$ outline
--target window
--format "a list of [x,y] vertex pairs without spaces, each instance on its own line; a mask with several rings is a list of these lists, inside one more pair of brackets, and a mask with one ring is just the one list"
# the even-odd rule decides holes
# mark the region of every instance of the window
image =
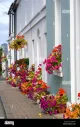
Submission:
[[25,46],[24,51],[24,56],[25,58],[28,57],[28,46],[29,45]]
[[38,38],[37,47],[37,58],[38,64],[41,64],[41,39],[40,34],[40,30],[38,28],[37,33]]
[[41,37],[38,38],[37,49],[37,56],[38,64],[41,64]]
[[35,61],[34,60],[34,40],[32,40],[32,53],[33,65]]

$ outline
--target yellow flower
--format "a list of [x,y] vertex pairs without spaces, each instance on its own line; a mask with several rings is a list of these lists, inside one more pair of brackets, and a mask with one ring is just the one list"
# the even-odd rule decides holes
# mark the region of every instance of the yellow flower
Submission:
[[43,114],[39,113],[39,116],[42,117],[42,115]]

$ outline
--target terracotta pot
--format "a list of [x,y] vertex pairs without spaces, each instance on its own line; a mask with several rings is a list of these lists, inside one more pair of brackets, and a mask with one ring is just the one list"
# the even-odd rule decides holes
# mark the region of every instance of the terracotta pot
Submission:
[[64,107],[61,108],[61,107],[58,108],[58,112],[61,113],[65,113],[66,109],[65,105]]

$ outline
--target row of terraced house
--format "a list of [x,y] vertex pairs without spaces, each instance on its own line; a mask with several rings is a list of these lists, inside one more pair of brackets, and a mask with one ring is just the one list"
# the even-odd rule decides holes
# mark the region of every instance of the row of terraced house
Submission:
[[80,18],[80,14],[79,16],[80,10],[80,1],[78,0],[15,0],[11,5],[8,12],[9,16],[9,34],[8,43],[9,43],[14,39],[16,35],[24,35],[26,40],[28,41],[28,45],[24,48],[16,52],[17,51],[8,48],[8,66],[13,63],[17,59],[28,57],[30,62],[29,66],[33,65],[34,63],[37,70],[38,65],[43,63],[44,59],[50,54],[53,48],[54,47],[60,44],[62,45],[62,68],[61,72],[63,75],[62,76],[55,74],[57,75],[52,74],[50,75],[45,71],[45,67],[46,66],[42,65],[42,77],[44,81],[48,83],[49,86],[50,84],[50,92],[55,94],[60,87],[64,88],[67,91],[68,95],[69,101],[73,102],[77,102],[78,101],[77,97],[77,93],[80,92],[80,56],[79,58],[80,50],[80,22],[79,24]]

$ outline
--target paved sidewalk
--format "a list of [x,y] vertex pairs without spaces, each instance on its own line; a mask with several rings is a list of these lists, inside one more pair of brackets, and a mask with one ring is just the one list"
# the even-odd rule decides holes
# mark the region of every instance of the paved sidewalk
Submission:
[[[40,107],[39,109],[39,105],[35,104],[32,100],[28,99],[26,95],[24,95],[20,92],[18,88],[14,88],[12,87],[4,81],[0,81],[0,95],[2,99],[3,104],[7,118],[18,119],[31,119],[29,118],[36,119],[40,119],[39,113],[43,114],[42,115],[41,119],[42,118],[49,119],[53,119],[55,118],[53,114],[53,116],[49,116],[51,115],[40,113],[42,112]],[[60,115],[57,117],[61,117]]]
[[2,104],[1,97],[0,100],[0,119],[2,119],[6,118],[5,112]]

